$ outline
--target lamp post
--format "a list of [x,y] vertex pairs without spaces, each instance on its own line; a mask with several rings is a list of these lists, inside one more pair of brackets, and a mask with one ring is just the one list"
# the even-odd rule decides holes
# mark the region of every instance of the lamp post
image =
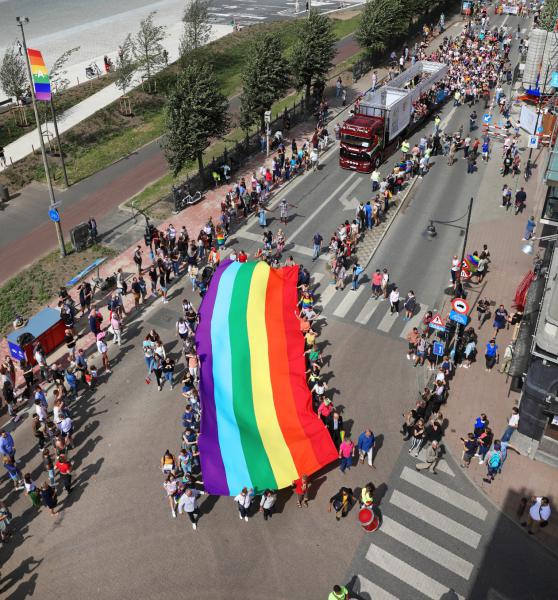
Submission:
[[[44,142],[41,129],[41,125],[38,112],[37,103],[27,48],[24,30],[24,24],[29,22],[29,18],[17,16],[16,20],[21,31],[23,51],[27,68],[27,72],[29,81],[35,118],[39,135],[39,139],[47,184],[49,192],[50,202],[49,209],[56,209],[56,202],[50,174]],[[54,223],[58,240],[60,253],[61,257],[65,257],[66,253],[61,224],[59,217]]]

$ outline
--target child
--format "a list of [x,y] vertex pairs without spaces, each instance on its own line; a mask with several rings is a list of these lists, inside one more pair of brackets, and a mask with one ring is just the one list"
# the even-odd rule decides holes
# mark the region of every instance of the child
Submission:
[[95,387],[98,375],[97,369],[95,365],[91,365],[87,372],[86,370],[85,377],[85,381],[91,390],[94,386]]

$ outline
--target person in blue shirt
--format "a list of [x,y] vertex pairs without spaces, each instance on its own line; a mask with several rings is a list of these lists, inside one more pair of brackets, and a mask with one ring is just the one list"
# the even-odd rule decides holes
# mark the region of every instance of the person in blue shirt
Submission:
[[13,438],[10,433],[2,429],[0,432],[0,454],[7,457],[14,458],[15,456],[15,444]]
[[359,460],[361,464],[364,464],[365,455],[366,457],[367,455],[369,467],[374,468],[373,461],[373,453],[375,442],[375,437],[371,429],[367,429],[359,435],[357,446],[359,454]]
[[495,340],[491,339],[486,347],[485,356],[486,371],[490,372],[498,361],[498,345],[496,345]]

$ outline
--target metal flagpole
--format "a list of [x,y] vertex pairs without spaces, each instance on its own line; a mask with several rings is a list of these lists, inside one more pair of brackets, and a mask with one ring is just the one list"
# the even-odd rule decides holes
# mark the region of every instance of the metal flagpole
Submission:
[[[28,17],[16,17],[16,20],[21,30],[23,50],[26,64],[32,99],[35,118],[39,134],[39,139],[49,194],[50,200],[50,209],[56,209],[56,202],[47,159],[38,111],[36,98],[27,48],[23,24],[29,22]],[[61,257],[65,257],[66,253],[61,224],[59,219],[54,223],[58,240]]]

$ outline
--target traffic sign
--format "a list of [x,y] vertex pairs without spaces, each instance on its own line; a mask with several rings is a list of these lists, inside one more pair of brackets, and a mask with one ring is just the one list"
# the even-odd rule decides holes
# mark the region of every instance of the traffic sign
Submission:
[[433,354],[437,356],[444,356],[445,343],[441,342],[434,342],[433,345]]
[[452,310],[449,315],[449,318],[454,321],[460,324],[465,326],[467,325],[469,321],[469,317],[465,314],[459,313],[454,310]]
[[60,221],[60,216],[56,208],[51,208],[48,213],[50,220],[56,223]]
[[471,272],[466,268],[462,268],[460,275],[460,278],[463,280],[472,278],[471,277]]
[[460,314],[467,314],[469,311],[469,306],[467,302],[463,299],[461,298],[456,298],[452,300],[452,306],[454,311]]
[[432,319],[429,324],[429,327],[439,331],[445,331],[445,326],[444,322],[439,314],[436,314]]
[[543,125],[539,125],[537,128],[537,133],[542,133],[544,132],[544,128]]
[[537,149],[538,147],[538,137],[536,136],[530,136],[528,142],[528,148]]
[[482,119],[483,121],[483,123],[488,124],[492,121],[492,115],[488,114],[484,114]]

